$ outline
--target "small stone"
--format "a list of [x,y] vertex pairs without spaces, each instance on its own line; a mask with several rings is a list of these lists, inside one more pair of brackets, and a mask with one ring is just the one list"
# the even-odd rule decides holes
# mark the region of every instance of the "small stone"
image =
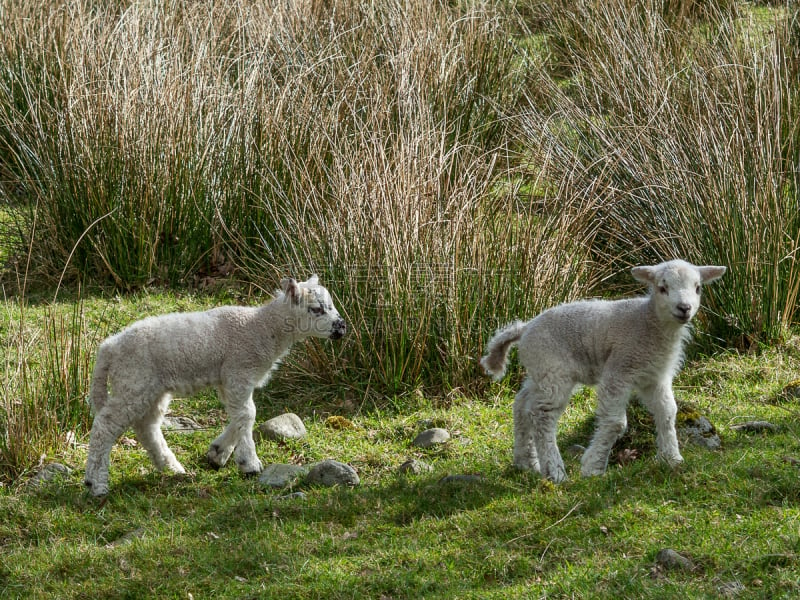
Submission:
[[712,423],[706,417],[698,415],[685,419],[683,423],[678,429],[678,434],[694,444],[710,450],[720,449],[721,441]]
[[424,462],[415,459],[411,459],[406,461],[398,467],[398,472],[404,474],[409,474],[418,475],[424,472],[431,472],[434,468]]
[[349,465],[333,460],[329,459],[312,465],[304,481],[311,485],[320,485],[328,487],[338,485],[355,486],[359,484],[360,480],[358,475],[354,468]]
[[190,433],[204,429],[197,422],[190,418],[182,416],[165,416],[161,424],[161,428],[171,432],[184,433]]
[[123,535],[110,543],[106,544],[105,548],[112,548],[129,545],[135,540],[144,538],[146,534],[144,527],[140,527]]
[[431,428],[422,432],[413,440],[412,444],[417,447],[424,448],[431,448],[445,443],[450,440],[450,435],[447,430],[440,428]]
[[732,581],[730,582],[726,582],[722,584],[717,588],[720,595],[727,598],[733,598],[738,596],[745,591],[745,586],[739,582]]
[[30,488],[39,488],[52,481],[70,475],[72,471],[69,467],[59,463],[50,463],[37,472],[25,485]]
[[308,467],[286,464],[270,464],[263,469],[259,477],[259,482],[263,487],[276,488],[282,488],[290,486],[294,483],[301,477],[305,476],[309,471]]
[[781,394],[784,398],[789,399],[800,399],[800,379],[788,383],[782,388]]
[[766,421],[747,421],[736,425],[732,425],[731,428],[736,431],[751,433],[768,432],[775,432],[779,430],[779,426]]
[[305,437],[307,433],[306,429],[301,419],[295,413],[288,413],[275,417],[259,425],[257,430],[263,438],[274,441],[281,441],[287,439],[299,439]]
[[683,556],[674,550],[666,548],[659,551],[656,556],[656,563],[668,570],[682,570],[687,571],[693,569],[693,564],[691,560]]
[[281,501],[294,500],[304,500],[307,495],[301,491],[290,493],[285,495],[281,495],[275,499]]

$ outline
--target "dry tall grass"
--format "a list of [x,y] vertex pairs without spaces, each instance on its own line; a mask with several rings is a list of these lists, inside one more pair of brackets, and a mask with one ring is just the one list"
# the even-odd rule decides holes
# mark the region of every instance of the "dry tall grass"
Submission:
[[525,141],[536,149],[537,165],[546,167],[545,179],[555,183],[557,203],[569,204],[576,198],[594,197],[602,227],[594,250],[600,260],[632,263],[676,256],[728,265],[730,273],[709,298],[713,333],[725,341],[768,342],[779,339],[796,320],[800,270],[797,254],[800,243],[800,170],[800,104],[797,43],[790,29],[791,16],[784,11],[767,15],[706,8],[714,18],[686,28],[671,28],[656,7],[658,2],[644,4],[577,2],[560,12],[554,34],[575,75],[571,86],[563,87],[551,79],[537,97],[538,106],[525,116]]

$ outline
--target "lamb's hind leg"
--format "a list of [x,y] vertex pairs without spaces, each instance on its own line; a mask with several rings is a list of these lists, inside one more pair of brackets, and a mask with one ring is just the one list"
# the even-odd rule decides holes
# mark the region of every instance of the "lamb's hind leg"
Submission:
[[624,433],[627,427],[626,409],[630,392],[628,387],[612,382],[601,382],[597,389],[598,403],[596,414],[597,427],[593,437],[581,460],[581,474],[585,476],[602,475],[606,471],[609,455],[614,444]]
[[533,428],[533,418],[529,405],[529,380],[526,379],[516,396],[513,408],[514,425],[513,465],[519,469],[540,473],[540,465],[536,449]]
[[572,382],[558,380],[546,375],[542,380],[531,380],[529,388],[529,409],[533,435],[542,476],[558,484],[567,478],[565,467],[557,445],[557,428],[559,419],[569,401],[574,386]]
[[218,438],[213,441],[207,454],[208,462],[216,468],[223,466],[235,451],[236,464],[242,472],[249,475],[260,473],[262,469],[262,465],[255,452],[255,446],[252,436],[252,431],[256,416],[256,410],[252,397],[252,389],[246,389],[232,386],[225,388],[221,387],[218,391],[228,413],[229,423]]
[[102,496],[107,494],[109,490],[109,472],[110,452],[117,439],[129,425],[114,407],[114,401],[110,398],[108,403],[95,415],[91,430],[87,460],[85,470],[84,482],[94,496]]
[[171,399],[169,395],[164,395],[148,412],[145,416],[134,422],[133,427],[138,440],[148,453],[155,466],[160,470],[168,469],[176,473],[183,474],[185,470],[168,446],[161,430],[161,424],[169,403]]

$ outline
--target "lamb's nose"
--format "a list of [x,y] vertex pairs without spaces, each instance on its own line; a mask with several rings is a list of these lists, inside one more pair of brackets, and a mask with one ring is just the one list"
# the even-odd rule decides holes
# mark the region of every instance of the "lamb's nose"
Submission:
[[691,304],[681,303],[676,306],[676,307],[678,311],[679,311],[685,316],[689,315],[691,311]]

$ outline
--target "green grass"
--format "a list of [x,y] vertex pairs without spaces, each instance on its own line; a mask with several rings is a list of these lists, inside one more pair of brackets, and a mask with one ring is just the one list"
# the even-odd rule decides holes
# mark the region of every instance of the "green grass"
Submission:
[[[223,425],[224,413],[211,392],[173,402],[173,414],[195,417],[206,429],[193,434],[168,434],[169,442],[190,473],[182,477],[155,472],[141,447],[117,444],[112,452],[111,493],[104,502],[89,497],[81,482],[87,432],[78,431],[78,444],[48,453],[43,462],[61,461],[75,468],[71,476],[34,491],[23,486],[28,474],[0,487],[0,596],[11,598],[185,597],[388,598],[507,598],[530,597],[626,598],[716,597],[720,586],[735,581],[745,586],[745,597],[790,597],[800,592],[800,522],[798,466],[790,460],[800,458],[800,406],[779,394],[800,368],[800,347],[794,339],[781,348],[743,356],[729,354],[689,364],[676,383],[678,399],[712,418],[724,442],[716,453],[684,445],[685,465],[674,472],[653,461],[651,424],[642,409],[631,406],[629,434],[618,448],[641,449],[641,457],[623,466],[612,464],[603,478],[580,479],[578,458],[566,457],[570,481],[557,487],[511,468],[511,403],[518,374],[479,397],[405,397],[367,407],[347,401],[346,394],[315,396],[312,388],[288,394],[278,381],[258,394],[259,422],[290,409],[304,417],[309,437],[281,445],[263,441],[257,447],[263,462],[308,462],[331,457],[355,466],[362,484],[354,489],[305,489],[306,499],[280,500],[281,492],[266,492],[231,466],[213,472],[204,465],[204,451]],[[131,299],[84,300],[89,321],[108,319],[110,328],[147,313],[200,308],[225,301],[225,291],[213,299],[173,293],[141,294]],[[562,450],[575,443],[586,444],[592,428],[593,393],[578,394],[561,422],[559,440]],[[425,420],[446,428],[454,435],[446,447],[432,452],[415,449],[409,444]],[[668,546],[691,558],[695,566],[692,571],[665,572],[654,567],[657,551]],[[766,419],[782,427],[770,435],[737,433],[730,427],[744,419]],[[403,477],[395,469],[412,456],[434,466],[430,474]],[[440,485],[438,480],[446,474],[481,474],[481,482]],[[333,431],[324,420],[333,413],[349,417],[357,428]],[[29,308],[31,323],[45,309]]]

